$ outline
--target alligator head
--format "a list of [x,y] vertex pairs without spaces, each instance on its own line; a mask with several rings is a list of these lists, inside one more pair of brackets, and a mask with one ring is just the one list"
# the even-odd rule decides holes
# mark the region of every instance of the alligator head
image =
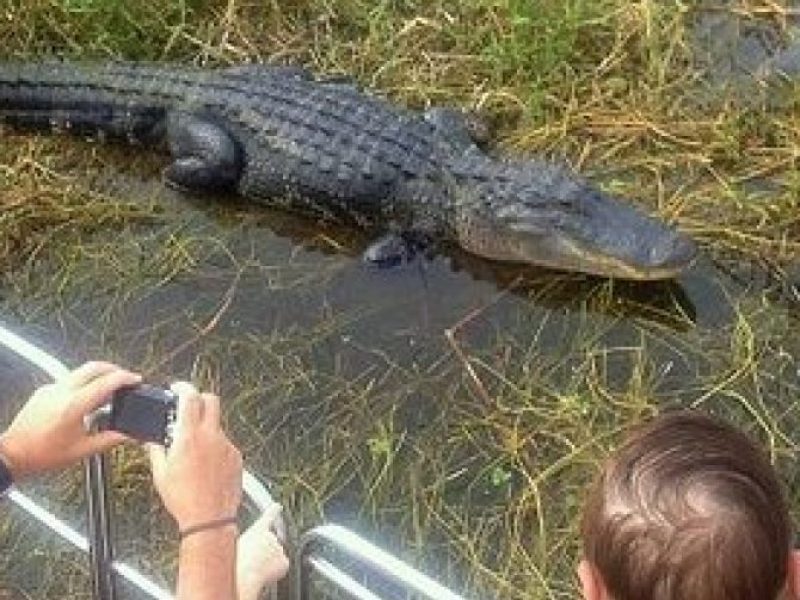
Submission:
[[691,239],[658,220],[648,216],[628,204],[608,196],[556,166],[538,163],[513,164],[504,162],[498,171],[495,162],[495,173],[471,182],[471,191],[465,186],[458,186],[463,193],[455,209],[455,231],[458,242],[467,251],[489,259],[527,263],[558,269],[633,280],[653,280],[673,278],[690,264],[697,248]]

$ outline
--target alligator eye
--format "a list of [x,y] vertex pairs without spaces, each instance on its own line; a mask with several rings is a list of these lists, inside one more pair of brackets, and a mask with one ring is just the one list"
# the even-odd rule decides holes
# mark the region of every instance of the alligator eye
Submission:
[[497,216],[499,222],[513,231],[538,235],[545,235],[561,229],[565,221],[565,215],[563,211],[547,207],[536,208],[522,205],[504,207],[498,210]]
[[547,223],[543,222],[514,221],[508,224],[511,230],[518,233],[522,233],[530,235],[543,236],[549,235],[552,231],[552,229]]
[[496,214],[499,220],[508,222],[513,225],[518,222],[522,223],[535,221],[539,212],[527,206],[519,204],[513,204],[499,207]]

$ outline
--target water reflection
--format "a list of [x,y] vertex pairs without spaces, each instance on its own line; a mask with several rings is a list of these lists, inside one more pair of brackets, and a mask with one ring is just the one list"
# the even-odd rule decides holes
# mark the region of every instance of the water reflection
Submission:
[[787,1],[784,7],[774,12],[751,10],[728,0],[712,0],[701,5],[693,15],[690,39],[695,62],[710,85],[709,94],[701,94],[703,100],[712,102],[721,100],[720,87],[730,87],[738,91],[737,100],[745,103],[762,102],[769,106],[780,106],[792,101],[792,96],[781,93],[781,85],[788,80],[795,81],[800,73],[800,44],[797,37],[800,32],[799,2]]

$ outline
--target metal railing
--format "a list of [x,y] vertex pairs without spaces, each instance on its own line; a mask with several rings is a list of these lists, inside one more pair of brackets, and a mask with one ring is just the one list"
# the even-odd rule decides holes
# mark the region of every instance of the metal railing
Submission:
[[[347,557],[352,569],[358,569],[396,585],[417,597],[439,600],[463,600],[463,598],[402,561],[341,526],[329,524],[315,527],[300,537],[296,552],[294,586],[278,599],[278,589],[274,586],[269,593],[272,600],[287,600],[290,595],[296,600],[309,600],[314,577],[319,577],[355,600],[384,600],[379,592],[370,589],[367,583],[358,580],[349,572],[326,557],[326,550],[332,550]],[[114,558],[108,458],[103,454],[85,460],[85,477],[89,530],[88,536],[81,533],[15,487],[9,491],[8,498],[26,513],[90,558],[94,600],[114,600],[116,596],[116,576],[121,577],[139,591],[156,600],[172,600],[174,596],[131,565]],[[63,376],[70,371],[61,361],[0,325],[0,345],[4,346],[55,379]],[[273,507],[275,503],[265,486],[246,470],[242,479],[245,497],[261,512]],[[287,537],[286,526],[282,518],[277,518],[273,527],[278,538],[285,542]]]
[[[108,501],[105,457],[95,456],[85,461],[85,474],[88,502],[90,536],[86,536],[27,496],[14,486],[8,494],[9,499],[24,511],[83,553],[90,555],[92,563],[93,592],[96,600],[114,600],[114,572],[134,586],[157,600],[170,600],[173,595],[156,584],[132,566],[122,562],[113,560],[112,541],[110,535],[110,514],[108,510]],[[54,379],[65,376],[70,370],[59,360],[0,325],[0,343]],[[98,485],[101,480],[104,484]]]
[[296,552],[296,573],[295,600],[310,600],[311,576],[317,575],[351,597],[360,600],[381,600],[379,593],[369,588],[367,584],[354,578],[349,572],[331,562],[325,556],[324,549],[329,548],[345,556],[363,573],[377,575],[379,579],[396,585],[417,597],[435,600],[464,600],[462,597],[394,556],[360,537],[350,530],[338,525],[329,524],[316,527],[302,536]]
[[[88,537],[46,509],[15,487],[10,490],[8,496],[13,503],[83,553],[88,554],[91,562],[93,597],[97,600],[114,600],[116,596],[115,575],[119,576],[138,589],[156,600],[170,600],[174,597],[172,593],[160,587],[134,567],[124,562],[115,559],[111,524],[112,520],[109,483],[109,468],[107,455],[96,455],[84,461],[84,467],[89,530]],[[54,357],[4,327],[0,326],[0,345],[4,346],[55,380],[69,373],[68,367]],[[275,505],[273,499],[263,484],[246,470],[243,475],[243,487],[246,498],[259,510],[263,511]],[[280,539],[285,540],[285,525],[280,517],[276,521],[275,533]],[[96,426],[95,422],[86,426]]]

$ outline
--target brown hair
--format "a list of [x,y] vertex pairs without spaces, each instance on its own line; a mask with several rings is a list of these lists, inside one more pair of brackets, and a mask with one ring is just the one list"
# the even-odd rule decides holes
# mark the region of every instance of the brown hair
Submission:
[[636,430],[610,459],[592,486],[584,511],[581,526],[585,557],[599,572],[610,596],[617,600],[775,600],[785,587],[792,532],[786,502],[772,466],[747,436],[728,425],[698,413],[683,411],[659,416]]

